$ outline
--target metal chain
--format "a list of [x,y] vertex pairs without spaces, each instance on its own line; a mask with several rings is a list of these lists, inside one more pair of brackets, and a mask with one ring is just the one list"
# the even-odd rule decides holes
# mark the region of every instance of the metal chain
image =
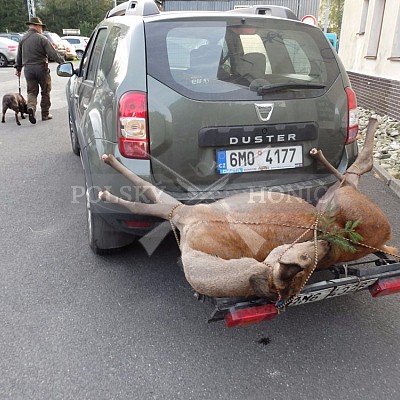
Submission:
[[[313,225],[297,239],[293,242],[291,246],[286,249],[279,258],[278,261],[279,262],[284,254],[309,231],[312,230],[314,231],[314,264],[311,270],[304,281],[299,291],[299,293],[301,292],[311,277],[315,270],[317,266],[318,262],[318,237],[317,237],[319,229],[318,228],[319,219],[321,215],[318,213],[315,221]],[[287,306],[292,303],[297,296],[297,295],[292,296],[285,301],[281,304],[276,306],[278,310],[284,309]],[[278,297],[276,304],[280,302],[282,296],[278,290]]]
[[172,221],[174,211],[180,206],[183,205],[180,203],[178,204],[176,204],[170,211],[168,215],[168,219],[169,221],[173,232],[178,246],[180,249],[180,242],[179,235],[178,235],[176,227]]

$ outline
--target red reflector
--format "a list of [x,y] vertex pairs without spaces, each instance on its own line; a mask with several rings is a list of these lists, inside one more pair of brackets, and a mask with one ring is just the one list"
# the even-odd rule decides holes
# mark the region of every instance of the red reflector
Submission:
[[234,310],[225,315],[225,321],[228,328],[241,326],[245,326],[261,322],[272,319],[278,314],[277,308],[271,304],[266,305],[251,307],[244,309]]
[[368,289],[373,297],[379,297],[387,295],[395,294],[400,292],[400,278],[390,278],[392,279],[379,280]]
[[129,227],[135,228],[139,227],[140,228],[148,228],[152,226],[152,223],[143,221],[126,221],[126,225]]

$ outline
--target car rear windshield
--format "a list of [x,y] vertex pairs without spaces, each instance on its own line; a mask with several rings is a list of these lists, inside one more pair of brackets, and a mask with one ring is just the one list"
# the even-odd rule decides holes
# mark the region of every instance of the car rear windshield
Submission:
[[187,97],[202,100],[248,100],[264,98],[273,98],[287,99],[319,96],[329,89],[340,72],[336,59],[331,47],[320,30],[305,24],[293,21],[269,18],[249,18],[244,22],[237,18],[211,19],[205,20],[183,20],[150,22],[146,24],[147,67],[149,75]]

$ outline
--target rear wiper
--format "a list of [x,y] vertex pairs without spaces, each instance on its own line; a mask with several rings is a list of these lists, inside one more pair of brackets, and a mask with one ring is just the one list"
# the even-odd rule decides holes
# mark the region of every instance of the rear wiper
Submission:
[[257,93],[258,95],[262,95],[266,93],[286,90],[297,89],[322,89],[326,88],[326,85],[319,84],[303,83],[279,83],[275,84],[271,84],[262,86],[258,88],[257,89]]

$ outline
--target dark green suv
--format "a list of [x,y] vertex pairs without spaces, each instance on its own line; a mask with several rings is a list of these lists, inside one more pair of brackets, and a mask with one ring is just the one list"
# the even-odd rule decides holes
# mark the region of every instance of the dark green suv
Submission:
[[125,166],[181,201],[191,204],[214,200],[243,191],[274,190],[298,195],[314,203],[336,179],[308,155],[313,146],[322,149],[327,159],[343,173],[357,154],[356,139],[358,124],[356,100],[347,75],[338,56],[320,29],[300,22],[289,10],[279,7],[260,7],[229,12],[160,12],[155,3],[149,0],[127,2],[113,9],[93,32],[78,70],[68,63],[59,67],[58,75],[71,76],[66,88],[68,102],[71,139],[74,153],[81,155],[86,181],[90,245],[96,253],[123,246],[154,229],[160,220],[128,214],[124,208],[98,201],[98,191],[106,188],[116,195],[131,201],[146,201],[143,194],[101,161],[102,153],[114,154]]

